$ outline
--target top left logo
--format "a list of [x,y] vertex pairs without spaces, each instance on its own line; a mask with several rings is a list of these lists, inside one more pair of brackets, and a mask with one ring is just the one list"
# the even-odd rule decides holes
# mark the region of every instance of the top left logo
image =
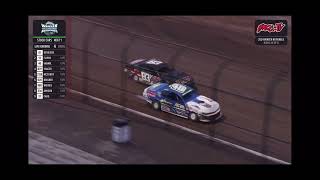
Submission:
[[57,33],[58,33],[57,27],[58,29],[58,24],[54,24],[54,23],[49,21],[44,24],[41,24],[42,28],[41,33],[43,33],[48,36],[53,35]]

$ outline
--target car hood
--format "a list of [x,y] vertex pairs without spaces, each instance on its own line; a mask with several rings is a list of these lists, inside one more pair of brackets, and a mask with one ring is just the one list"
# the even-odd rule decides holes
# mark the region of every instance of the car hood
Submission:
[[213,113],[220,109],[220,105],[215,101],[209,98],[202,95],[200,95],[187,102],[186,104],[189,109],[189,110],[193,111],[197,113],[203,113],[207,114],[209,113]]

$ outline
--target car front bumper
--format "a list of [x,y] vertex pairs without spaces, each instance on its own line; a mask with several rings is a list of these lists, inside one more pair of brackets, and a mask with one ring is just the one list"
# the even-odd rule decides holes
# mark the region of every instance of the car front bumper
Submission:
[[211,114],[213,113],[209,114],[200,114],[199,117],[199,121],[204,122],[211,122],[216,121],[222,118],[223,117],[223,113],[219,110],[218,112]]

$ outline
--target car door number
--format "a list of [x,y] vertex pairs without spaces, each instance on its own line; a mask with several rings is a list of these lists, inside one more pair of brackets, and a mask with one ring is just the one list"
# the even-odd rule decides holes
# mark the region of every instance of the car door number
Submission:
[[150,82],[150,80],[152,76],[151,74],[143,72],[141,72],[142,78],[144,81]]

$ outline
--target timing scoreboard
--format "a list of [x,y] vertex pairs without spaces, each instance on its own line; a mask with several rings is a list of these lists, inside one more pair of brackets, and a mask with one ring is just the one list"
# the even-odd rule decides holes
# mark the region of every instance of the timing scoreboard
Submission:
[[64,98],[66,94],[66,29],[65,20],[34,20],[33,23],[33,89],[33,97],[36,99],[49,99]]

